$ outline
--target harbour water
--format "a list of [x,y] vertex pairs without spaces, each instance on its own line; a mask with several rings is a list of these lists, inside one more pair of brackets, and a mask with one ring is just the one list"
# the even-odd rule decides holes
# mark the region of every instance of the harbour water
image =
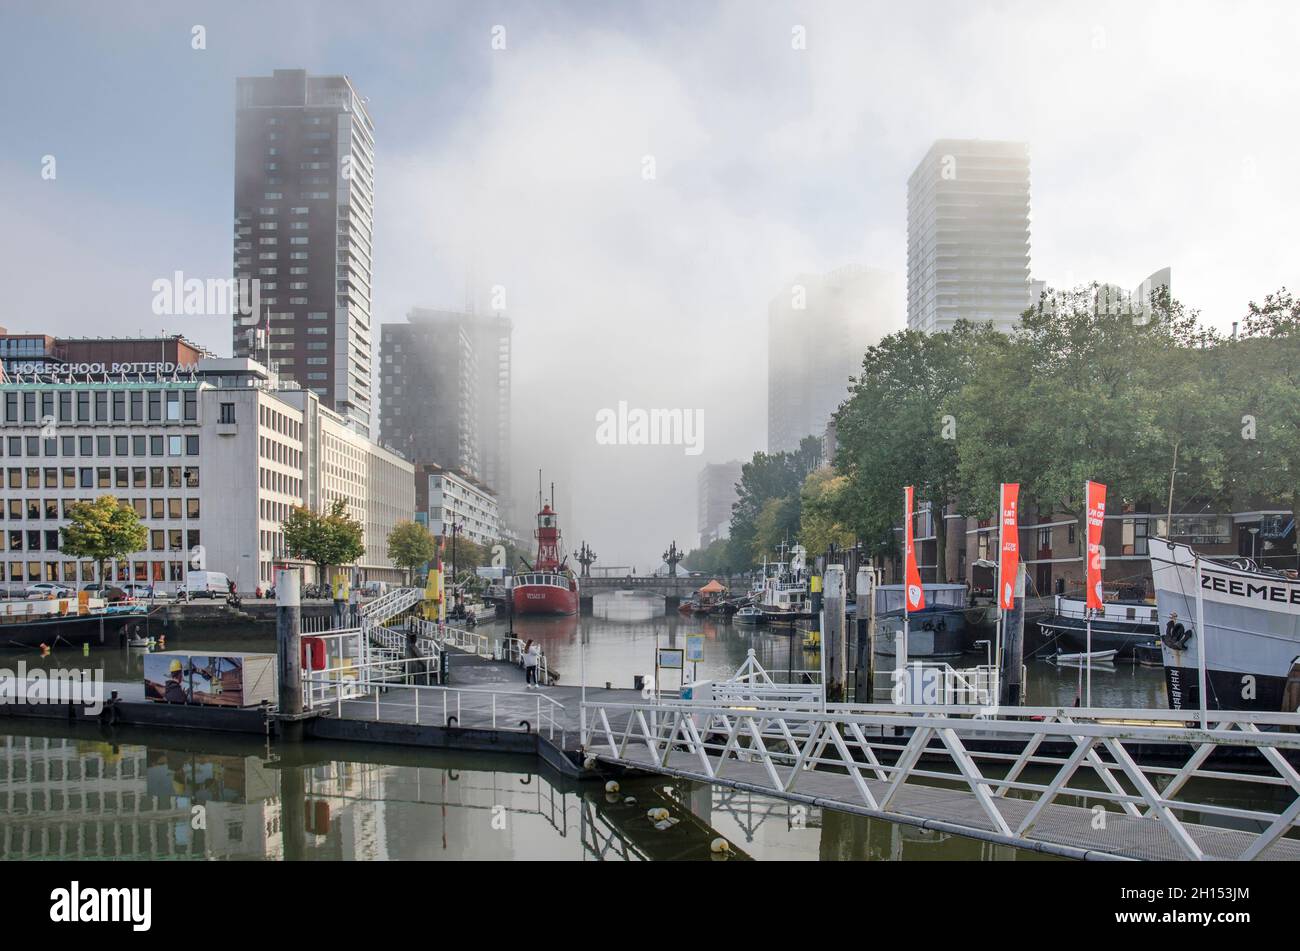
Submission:
[[[718,860],[709,843],[721,836],[731,845],[730,860],[925,859],[1040,860],[1041,855],[731,790],[660,778],[625,781],[615,795],[596,783],[575,783],[548,772],[536,760],[386,747],[307,745],[297,761],[267,742],[194,733],[130,730],[107,733],[13,720],[0,728],[0,858],[405,859]],[[661,605],[640,597],[612,596],[597,601],[594,617],[514,620],[515,636],[538,641],[565,683],[577,683],[582,665],[580,637],[585,638],[587,683],[631,687],[634,674],[653,675],[656,647],[684,647],[687,634],[702,634],[706,646],[695,677],[729,677],[753,649],[762,665],[776,672],[818,667],[818,654],[802,648],[802,634],[744,627],[715,619],[663,614]],[[101,669],[108,683],[139,683],[143,675],[143,651],[108,645],[83,656],[80,649],[56,651],[44,660],[31,651],[4,651],[0,664]],[[1093,671],[1093,698],[1103,705],[1163,707],[1161,671],[1126,664]],[[1079,671],[1031,659],[1027,697],[1032,704],[1073,704]],[[169,649],[272,651],[269,638],[234,638],[189,634]],[[680,821],[668,831],[655,831],[645,811],[662,804]],[[505,621],[478,627],[490,635],[505,631]],[[664,687],[676,687],[675,671],[666,674]]]

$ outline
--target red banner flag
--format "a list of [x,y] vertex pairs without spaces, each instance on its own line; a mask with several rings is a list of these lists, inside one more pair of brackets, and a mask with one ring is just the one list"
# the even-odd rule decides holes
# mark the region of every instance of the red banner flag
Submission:
[[1086,537],[1087,541],[1086,574],[1086,608],[1103,610],[1101,547],[1101,540],[1106,504],[1106,485],[1089,481],[1086,485],[1086,510],[1087,514]]
[[1019,563],[1018,512],[1018,500],[1019,484],[1002,483],[1000,489],[1000,549],[999,572],[999,606],[1004,610],[1012,609],[1014,605],[1014,594]]
[[913,486],[905,486],[905,612],[921,611],[925,606],[925,602],[922,584],[917,564],[914,546],[913,513]]

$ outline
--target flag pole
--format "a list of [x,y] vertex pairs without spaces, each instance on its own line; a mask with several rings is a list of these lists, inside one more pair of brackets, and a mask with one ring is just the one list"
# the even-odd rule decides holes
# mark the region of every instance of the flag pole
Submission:
[[1085,706],[1090,709],[1092,707],[1091,698],[1091,674],[1092,652],[1091,646],[1092,640],[1092,613],[1091,609],[1087,608],[1085,602],[1086,628],[1086,633],[1085,656],[1087,668],[1086,691],[1086,699]]
[[1202,730],[1207,729],[1207,640],[1204,622],[1202,583],[1201,556],[1193,550],[1195,577],[1196,605],[1196,636],[1200,639],[1197,647],[1198,657],[1199,701],[1201,725]]

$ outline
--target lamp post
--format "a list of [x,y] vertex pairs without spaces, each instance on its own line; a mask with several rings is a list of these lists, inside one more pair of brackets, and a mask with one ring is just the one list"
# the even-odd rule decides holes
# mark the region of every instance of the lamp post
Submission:
[[1256,554],[1256,539],[1260,530],[1259,527],[1249,527],[1248,531],[1251,537],[1251,560],[1254,561]]
[[444,535],[448,526],[452,536],[452,559],[451,588],[453,600],[453,611],[456,607],[457,549],[456,541],[459,530],[464,526],[454,521],[450,523],[444,523]]

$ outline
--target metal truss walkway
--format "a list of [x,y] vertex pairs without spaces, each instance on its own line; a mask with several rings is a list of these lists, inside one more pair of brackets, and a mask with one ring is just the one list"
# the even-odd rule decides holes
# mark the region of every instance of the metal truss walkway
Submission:
[[1290,760],[1300,749],[1300,714],[1214,713],[1203,731],[1192,713],[1141,710],[1022,708],[995,713],[968,706],[828,706],[796,709],[758,699],[719,704],[679,701],[584,704],[582,738],[586,752],[604,763],[699,781],[1042,852],[1084,859],[1300,859],[1300,840],[1288,837],[1300,816],[1300,778]]

